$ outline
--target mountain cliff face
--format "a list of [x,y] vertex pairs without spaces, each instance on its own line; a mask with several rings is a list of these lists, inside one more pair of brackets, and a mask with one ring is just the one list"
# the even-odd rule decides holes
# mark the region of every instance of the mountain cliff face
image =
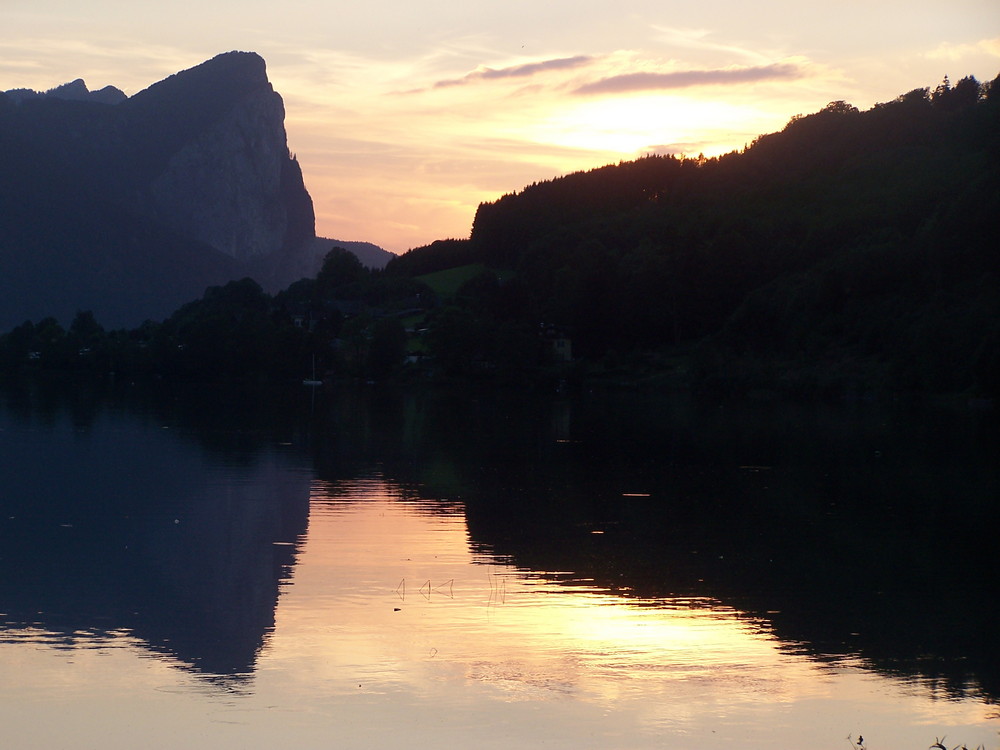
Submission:
[[263,59],[254,54],[236,52],[223,55],[151,87],[126,104],[127,116],[136,123],[153,124],[153,133],[163,130],[156,124],[165,123],[173,130],[175,113],[195,106],[199,110],[191,113],[191,126],[167,142],[172,146],[146,187],[143,204],[150,214],[171,228],[204,242],[240,261],[294,250],[314,236],[314,218],[310,199],[303,184],[300,170],[288,151],[285,132],[283,101],[268,82]]
[[254,53],[231,52],[169,77],[130,98],[116,98],[110,88],[91,93],[80,79],[40,95],[23,89],[0,94],[0,152],[12,155],[0,165],[0,329],[49,314],[65,320],[80,309],[91,309],[107,325],[134,325],[143,319],[163,317],[181,304],[201,295],[205,287],[250,274],[266,288],[277,289],[297,279],[314,237],[314,211],[300,171],[286,144],[283,101],[268,82],[264,60]]

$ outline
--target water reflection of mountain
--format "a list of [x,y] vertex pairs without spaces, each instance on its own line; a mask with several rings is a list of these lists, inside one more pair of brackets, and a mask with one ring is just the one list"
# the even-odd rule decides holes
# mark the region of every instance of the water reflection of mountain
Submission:
[[[114,399],[95,405],[94,394],[31,391],[7,393],[6,409],[0,408],[0,520],[0,554],[5,573],[0,582],[0,629],[12,636],[85,647],[111,633],[126,633],[204,674],[233,675],[248,673],[273,622],[280,581],[286,576],[307,521],[310,474],[291,470],[286,457],[274,450],[252,448],[224,422],[211,429],[209,412],[201,412],[203,423],[197,429],[154,408],[135,411],[133,405]],[[232,445],[220,445],[213,456],[198,445],[205,436],[229,434]]]
[[425,496],[464,500],[473,544],[531,570],[571,570],[633,600],[675,596],[711,597],[760,617],[785,643],[823,659],[855,654],[874,669],[923,680],[943,695],[981,692],[988,700],[1000,697],[995,536],[999,520],[996,417],[959,410],[870,406],[793,406],[768,402],[735,407],[628,396],[593,396],[557,401],[475,395],[441,398],[373,397],[369,408],[339,401],[331,406],[342,426],[358,420],[360,429],[341,429],[359,439],[330,438],[317,452],[321,477],[348,476],[377,456],[379,470]]
[[991,701],[1000,697],[995,554],[999,490],[996,416],[953,410],[887,408],[870,405],[795,407],[768,402],[738,407],[645,396],[593,394],[555,400],[522,394],[406,393],[372,389],[254,394],[214,390],[132,392],[66,395],[61,389],[9,393],[0,405],[0,613],[0,636],[46,631],[69,641],[124,630],[202,672],[228,675],[248,672],[272,625],[281,581],[294,559],[296,544],[305,531],[311,477],[332,481],[377,475],[400,484],[403,493],[439,501],[444,512],[464,504],[472,545],[534,571],[570,570],[636,602],[674,596],[710,597],[752,614],[786,644],[823,659],[855,654],[874,669],[933,682],[943,695],[980,691]]

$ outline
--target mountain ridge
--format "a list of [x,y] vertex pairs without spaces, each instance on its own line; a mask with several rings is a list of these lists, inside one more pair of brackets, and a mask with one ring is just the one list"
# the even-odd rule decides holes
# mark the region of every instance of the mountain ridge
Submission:
[[0,329],[47,314],[67,319],[79,309],[91,309],[115,326],[163,316],[212,285],[253,273],[266,288],[277,289],[295,280],[305,263],[315,232],[313,207],[298,165],[288,150],[284,124],[284,104],[267,79],[265,60],[255,53],[229,52],[167,78],[125,99],[93,95],[81,79],[40,94],[18,90],[0,95],[0,148],[7,156],[0,170]]
[[15,89],[2,92],[14,101],[18,102],[28,99],[35,99],[48,97],[67,100],[86,101],[108,104],[117,104],[126,99],[126,94],[116,87],[109,85],[95,91],[90,91],[83,79],[77,78],[70,82],[55,87],[43,92],[38,92],[31,89]]

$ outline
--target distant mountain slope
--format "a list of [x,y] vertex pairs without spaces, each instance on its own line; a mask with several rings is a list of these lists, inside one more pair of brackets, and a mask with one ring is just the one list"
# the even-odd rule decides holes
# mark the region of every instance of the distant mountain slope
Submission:
[[0,331],[26,320],[54,314],[65,322],[78,309],[92,309],[105,326],[133,325],[145,318],[160,318],[202,293],[205,287],[252,273],[266,288],[276,289],[298,278],[295,273],[314,238],[314,212],[299,167],[287,150],[282,99],[268,83],[264,61],[254,53],[231,52],[165,79],[128,99],[118,100],[111,91],[89,92],[80,80],[41,95],[19,90],[0,95],[0,263]]
[[38,92],[28,89],[17,89],[4,92],[17,103],[27,99],[35,99],[48,97],[67,100],[86,101],[109,104],[117,104],[126,99],[126,95],[121,90],[109,85],[97,91],[90,91],[83,79],[75,79],[74,81],[61,85],[44,92]]
[[365,267],[382,270],[391,259],[396,258],[395,254],[373,243],[358,241],[348,241],[324,238],[316,238],[315,244],[317,264],[314,271],[306,275],[313,276],[317,273],[327,252],[334,247],[341,247],[353,253]]

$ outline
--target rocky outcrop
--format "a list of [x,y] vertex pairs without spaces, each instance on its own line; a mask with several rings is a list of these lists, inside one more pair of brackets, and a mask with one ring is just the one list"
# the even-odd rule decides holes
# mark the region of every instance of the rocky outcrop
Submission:
[[[263,71],[263,62],[258,56],[241,56],[249,70],[249,86],[208,126],[196,132],[171,155],[164,168],[150,183],[147,195],[149,212],[174,230],[193,237],[240,261],[291,251],[312,237],[314,226],[310,200],[302,182],[301,173],[288,151],[284,126],[284,107],[281,97],[274,92]],[[216,72],[221,60],[207,62],[199,74],[226,80]]]
[[40,94],[23,88],[0,94],[0,274],[0,332],[27,320],[53,314],[64,321],[81,309],[92,309],[104,325],[134,325],[146,318],[161,318],[202,293],[205,287],[249,275],[272,292],[299,278],[314,241],[314,212],[299,166],[287,147],[283,102],[268,80],[264,60],[254,53],[230,52],[176,74],[128,98],[112,86],[92,93],[81,79]]

